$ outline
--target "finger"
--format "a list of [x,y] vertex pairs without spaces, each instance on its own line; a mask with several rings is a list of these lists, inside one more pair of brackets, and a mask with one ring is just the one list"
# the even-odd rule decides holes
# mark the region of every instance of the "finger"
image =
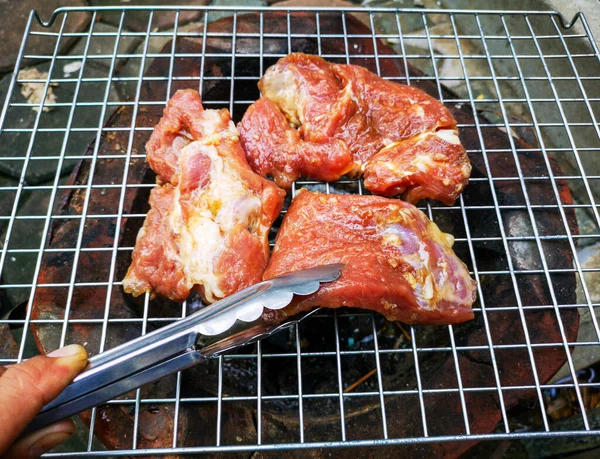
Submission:
[[21,432],[31,421],[44,405],[53,399],[73,380],[75,376],[85,368],[87,360],[87,354],[84,347],[77,345],[71,345],[53,352],[47,356],[38,356],[16,365],[9,366],[0,378],[0,455],[15,441]]
[[65,441],[72,436],[75,431],[75,425],[73,421],[68,419],[36,431],[21,439],[10,448],[3,457],[7,459],[18,458],[37,458],[54,448]]

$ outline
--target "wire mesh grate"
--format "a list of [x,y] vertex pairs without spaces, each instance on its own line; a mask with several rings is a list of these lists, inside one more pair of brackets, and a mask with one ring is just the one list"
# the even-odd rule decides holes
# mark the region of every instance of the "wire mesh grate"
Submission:
[[[371,446],[451,442],[445,453],[456,455],[467,449],[469,440],[599,435],[600,417],[590,399],[600,382],[583,376],[580,354],[600,346],[600,330],[597,322],[600,221],[597,202],[600,174],[595,157],[600,150],[599,105],[600,54],[582,14],[567,25],[558,13],[385,9],[178,8],[61,8],[46,22],[31,14],[0,118],[0,171],[15,178],[0,183],[0,228],[4,241],[0,258],[2,313],[0,324],[15,340],[0,352],[0,364],[11,364],[38,353],[36,343],[46,351],[80,340],[92,355],[193,312],[194,304],[168,304],[146,297],[139,303],[122,296],[120,270],[132,253],[134,236],[146,214],[145,201],[154,180],[139,172],[145,157],[143,145],[167,100],[179,87],[199,88],[206,108],[228,108],[237,121],[258,95],[255,84],[268,66],[291,51],[309,50],[335,62],[367,64],[373,72],[400,83],[427,87],[455,113],[475,170],[465,193],[452,207],[429,201],[420,207],[441,229],[455,234],[455,248],[479,284],[474,323],[443,327],[413,327],[389,323],[377,315],[357,310],[320,311],[292,330],[107,403],[84,416],[91,426],[86,443],[53,455],[140,455]],[[303,187],[329,193],[365,193],[359,180],[331,182],[297,181],[291,195]],[[548,403],[559,391],[568,391],[574,423],[566,429]],[[69,23],[78,15],[87,15],[89,22],[84,31],[70,32]],[[128,30],[125,20],[135,13],[144,15],[142,30]],[[105,13],[116,14],[118,25],[106,31],[98,20]],[[38,40],[52,41],[52,50],[44,55],[32,51]],[[27,84],[42,90],[37,100],[20,95]],[[187,11],[201,11],[200,19],[188,24],[180,19]],[[518,410],[534,420],[523,426]],[[66,50],[63,43],[76,38],[79,44]],[[158,25],[171,16],[170,30]],[[42,69],[36,74],[18,72],[27,68]],[[228,13],[228,19],[217,19],[214,13]]]

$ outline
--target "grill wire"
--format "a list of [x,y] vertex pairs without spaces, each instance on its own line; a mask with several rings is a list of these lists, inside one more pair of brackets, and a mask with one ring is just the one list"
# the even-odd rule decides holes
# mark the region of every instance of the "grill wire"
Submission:
[[[495,201],[491,206],[466,205],[462,196],[451,208],[427,202],[421,209],[435,222],[442,212],[451,212],[464,222],[464,235],[457,236],[456,243],[464,245],[471,259],[466,261],[479,285],[484,275],[506,276],[517,297],[517,303],[503,309],[519,311],[525,339],[523,343],[504,344],[496,341],[489,325],[493,318],[485,306],[494,300],[484,297],[480,288],[474,314],[483,316],[487,346],[457,345],[454,326],[446,326],[449,346],[421,346],[423,328],[406,326],[405,349],[381,348],[381,323],[372,314],[358,311],[324,311],[310,320],[331,320],[335,349],[308,352],[302,349],[304,323],[292,331],[292,352],[266,352],[261,342],[245,353],[219,357],[216,393],[210,396],[182,397],[183,374],[176,375],[172,398],[143,399],[141,390],[108,404],[132,408],[132,431],[129,448],[106,453],[93,438],[100,418],[99,409],[93,409],[87,445],[81,449],[53,453],[48,456],[175,454],[353,446],[371,446],[450,441],[599,435],[599,426],[589,420],[585,404],[585,391],[600,387],[600,382],[579,382],[571,351],[581,347],[600,347],[600,330],[593,311],[600,305],[595,303],[590,280],[600,269],[600,264],[582,263],[577,250],[598,242],[600,224],[597,203],[599,171],[590,169],[589,157],[600,152],[600,130],[597,120],[600,98],[589,96],[600,77],[600,55],[584,16],[578,14],[569,25],[555,12],[497,12],[466,10],[376,9],[344,9],[341,14],[366,13],[371,26],[373,43],[380,39],[396,46],[399,60],[427,68],[428,75],[418,78],[435,82],[441,95],[441,85],[462,83],[466,95],[443,101],[446,105],[465,104],[475,111],[485,104],[495,104],[500,111],[498,122],[484,123],[475,116],[475,125],[459,125],[459,129],[474,128],[484,148],[469,153],[486,155],[498,152],[485,149],[485,129],[498,128],[508,132],[526,128],[534,132],[545,158],[568,154],[574,168],[560,176],[550,172],[547,160],[542,166],[547,174],[536,179],[550,180],[556,194],[558,180],[567,181],[575,197],[574,204],[533,204],[526,190],[527,176],[519,169],[510,177],[472,177],[471,183],[489,183]],[[0,324],[25,330],[18,339],[18,356],[0,355],[0,365],[14,364],[35,354],[30,325],[54,325],[60,329],[59,346],[68,344],[68,330],[75,324],[102,327],[99,346],[87,349],[93,353],[104,351],[111,328],[134,323],[145,334],[149,324],[155,327],[177,318],[157,315],[146,296],[143,318],[110,318],[112,287],[121,288],[114,271],[118,254],[133,250],[119,245],[119,229],[122,218],[141,218],[145,215],[122,213],[126,190],[136,185],[127,184],[128,162],[144,153],[131,151],[135,132],[152,130],[135,126],[111,128],[115,132],[127,132],[130,138],[124,154],[111,157],[124,162],[123,176],[110,183],[65,184],[60,174],[68,161],[91,159],[87,156],[66,153],[70,140],[80,134],[102,135],[105,118],[118,106],[131,105],[134,121],[141,105],[164,105],[171,94],[171,81],[195,78],[172,75],[175,45],[167,56],[148,51],[153,38],[210,37],[211,33],[181,31],[177,24],[181,13],[193,9],[206,12],[203,23],[208,24],[208,11],[232,12],[235,24],[242,13],[260,12],[260,32],[242,34],[261,41],[260,63],[267,54],[264,50],[263,14],[277,8],[179,8],[62,8],[46,23],[31,12],[0,120],[0,137],[15,135],[31,136],[27,148],[10,157],[0,157],[0,162],[17,161],[23,163],[18,185],[0,187],[0,196],[12,196],[12,205],[0,217],[4,237],[0,261],[0,271],[5,279],[15,257],[26,256],[36,260],[28,282],[1,285],[1,290],[26,292],[28,306],[23,318],[1,318]],[[79,218],[80,232],[70,282],[61,284],[39,284],[38,279],[45,253],[61,250],[48,248],[46,236],[54,222],[62,218]],[[561,304],[554,295],[552,305],[523,305],[520,300],[518,276],[534,273],[543,275],[551,287],[555,273],[574,272],[580,293],[576,304]],[[179,416],[182,404],[207,403],[216,405],[216,424],[213,444],[178,445]],[[298,404],[297,439],[281,443],[263,440],[263,411],[267,403],[285,399]],[[171,445],[155,449],[138,449],[140,416],[150,406],[172,406],[174,432]],[[339,407],[339,438],[312,440],[305,433],[305,404],[327,398]],[[458,394],[464,422],[460,435],[431,432],[429,396],[444,393]],[[400,395],[418,398],[421,433],[408,438],[395,437],[388,430],[388,420],[395,414],[386,409],[386,399]],[[573,389],[581,426],[561,431],[553,429],[545,409],[544,390]],[[223,404],[253,405],[256,415],[256,438],[252,441],[223,439]],[[380,435],[357,440],[348,430],[347,404],[360,398],[377,400]],[[440,388],[423,387],[419,363],[427,353],[452,353],[457,386]],[[526,349],[533,372],[533,383],[504,387],[494,355],[512,349]],[[468,350],[488,351],[496,384],[491,387],[464,387],[458,355]],[[531,391],[536,399],[535,415],[542,419],[538,430],[521,431],[512,423],[503,397],[510,391]],[[63,319],[32,319],[31,306],[38,288],[64,287],[70,291]],[[488,392],[497,398],[502,423],[493,433],[472,433],[472,420],[479,409],[469,403],[468,393]],[[160,56],[170,60],[170,74],[151,78],[168,81],[167,99],[159,101],[140,101],[140,87],[146,63]],[[74,288],[107,288],[104,319],[68,316]],[[555,383],[542,384],[536,371],[535,350],[550,346],[562,348],[567,362],[567,377]],[[555,343],[533,343],[527,331],[526,312],[538,308],[553,309],[562,341]],[[296,369],[295,392],[281,395],[265,394],[264,363],[271,359],[280,359]],[[198,54],[201,64],[198,89],[210,79],[230,80],[230,99],[205,101],[207,108],[226,107],[237,117],[251,101],[238,97],[233,88],[238,76],[203,77],[207,57],[228,57],[234,70],[238,52],[225,54]],[[253,361],[256,378],[253,395],[229,395],[224,390],[224,368],[242,360]],[[384,387],[385,358],[395,353],[413,361],[416,386],[394,390]],[[344,358],[361,354],[373,357],[372,389],[347,391],[351,382],[344,378]],[[20,83],[43,83],[45,92],[56,85],[75,85],[73,99],[34,103],[17,101]],[[323,393],[306,393],[303,371],[326,360],[336,362],[336,390]],[[77,261],[82,254],[110,253],[109,279],[102,283],[78,282]],[[116,231],[111,247],[89,248],[80,245],[87,220],[114,218]],[[583,341],[568,340],[560,313],[576,308],[590,311],[594,337]],[[345,322],[355,317],[370,321],[372,348],[367,350],[346,350]],[[507,260],[507,270],[479,270],[473,243],[500,243]],[[566,238],[575,261],[572,268],[557,270],[547,265],[543,241]],[[542,265],[526,270],[514,268],[509,244],[518,241],[536,244]],[[495,182],[517,180],[526,199],[523,206],[500,207],[493,191]],[[507,236],[501,214],[508,209],[524,210],[532,223],[532,236]],[[54,210],[64,190],[82,189],[87,193],[82,215],[55,215]],[[94,190],[116,191],[118,199],[117,213],[89,214],[86,207]],[[564,234],[538,234],[535,213],[546,208],[557,209],[565,226]],[[487,211],[497,219],[499,236],[475,237],[468,216],[477,211]],[[45,160],[55,173],[51,185],[30,185],[26,179],[29,165]],[[17,78],[25,59],[50,63],[46,80]],[[334,193],[334,187],[346,186],[363,194],[361,181],[345,180],[333,185],[307,181],[294,183],[293,194],[303,187]],[[94,32],[94,25],[101,12],[117,12],[121,19],[116,34]],[[43,107],[70,110],[65,127],[42,127]],[[28,215],[20,210],[26,195],[50,196],[44,214]],[[124,31],[124,18],[135,11],[146,11],[148,20],[145,33]],[[69,15],[86,11],[93,17],[86,32],[65,32]],[[351,60],[349,46],[356,37],[348,33],[335,37],[317,27],[317,34],[306,35],[321,42],[328,38],[344,38],[346,54],[322,57]],[[32,37],[57,41],[52,54],[31,55],[26,46]],[[37,145],[50,134],[60,137],[60,154],[37,156]],[[38,108],[32,128],[13,127],[11,119],[17,111]],[[137,86],[131,102],[112,100],[111,85],[118,83]],[[141,59],[140,72],[135,76],[116,76],[119,59]],[[61,41],[77,36],[86,44],[81,56],[61,54]],[[78,100],[81,86],[92,83],[105,86],[102,100]],[[571,233],[565,212],[575,211],[590,217],[577,235]],[[89,54],[94,40],[115,37],[113,54]],[[111,61],[106,77],[86,77],[86,71],[98,59]],[[14,234],[23,231],[39,232],[41,236],[26,248],[13,244]],[[153,29],[159,15],[175,14],[175,29],[170,33]],[[142,52],[120,52],[119,41],[136,36],[142,39]],[[61,62],[79,59],[83,64],[74,77],[60,75]],[[451,30],[441,33],[428,25],[434,15],[446,15]],[[424,35],[401,29],[408,17],[422,20]],[[82,110],[96,110],[99,121],[84,126],[77,121]],[[385,20],[398,24],[397,33],[377,33],[377,25]],[[288,34],[270,38],[287,38],[290,51],[300,34],[291,32],[288,12]],[[453,43],[457,54],[439,55],[438,43]],[[453,59],[460,74],[449,75],[440,62]],[[505,97],[508,82],[519,86],[521,95]],[[414,40],[423,40],[429,52],[420,53],[411,49]],[[478,95],[480,84],[490,84],[496,96]],[[564,143],[551,147],[552,129],[560,132]],[[532,96],[533,88],[544,84],[549,96]],[[575,44],[584,42],[593,52],[571,52]],[[559,54],[544,51],[550,42],[563,48]],[[511,157],[521,152],[510,135]],[[516,106],[530,122],[511,116]],[[517,21],[527,33],[510,33]],[[226,34],[235,50],[238,33]],[[483,71],[471,76],[473,59]],[[317,19],[328,10],[308,9]],[[567,86],[580,95],[564,97]],[[468,40],[477,41],[479,48],[465,47]],[[531,71],[530,61],[538,63],[539,72]],[[380,71],[377,45],[373,57]],[[186,314],[186,303],[182,304],[181,317]],[[98,146],[91,161],[98,157]],[[400,83],[412,83],[408,77]]]

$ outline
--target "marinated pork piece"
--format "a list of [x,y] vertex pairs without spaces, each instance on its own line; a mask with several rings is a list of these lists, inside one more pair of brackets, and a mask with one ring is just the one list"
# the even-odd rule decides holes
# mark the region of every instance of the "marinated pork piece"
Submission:
[[[259,83],[263,98],[250,108],[240,124],[241,137],[249,162],[256,172],[262,175],[272,175],[279,185],[288,188],[290,183],[300,176],[327,181],[335,180],[347,173],[353,176],[368,174],[371,179],[364,185],[375,193],[389,196],[400,193],[411,202],[424,198],[435,198],[450,205],[467,184],[471,168],[466,152],[458,140],[456,122],[444,105],[418,89],[388,81],[359,66],[331,64],[316,56],[296,53],[281,59],[267,71]],[[435,157],[435,168],[430,168],[431,162],[421,162],[421,177],[432,176],[433,180],[416,179],[414,174],[404,175],[404,170],[391,181],[390,170],[400,170],[408,161],[405,155],[409,153],[421,157]],[[376,156],[390,147],[403,153],[390,155],[388,150],[386,160],[393,167],[382,170]],[[314,162],[321,156],[321,167],[311,167],[303,158],[308,147]],[[285,117],[288,125],[282,122],[273,108],[265,109],[265,98],[271,101]],[[440,176],[451,182],[441,189],[437,183]],[[441,131],[440,141],[429,142],[435,138],[426,135]],[[336,154],[345,147],[351,156]],[[270,130],[263,129],[267,124],[280,127]],[[403,142],[409,142],[412,147],[404,146]],[[266,135],[256,135],[258,130]],[[328,148],[318,148],[319,143]],[[417,186],[419,191],[410,191]]]
[[246,153],[246,157],[253,170],[262,176],[271,175],[279,186],[289,189],[293,181],[298,179],[302,175],[311,177],[318,176],[325,181],[334,181],[349,171],[352,166],[352,157],[345,142],[337,139],[330,138],[321,143],[302,141],[299,132],[290,126],[281,112],[269,99],[261,98],[248,109],[242,121],[239,125],[241,143]]
[[132,263],[123,282],[125,291],[136,296],[148,292],[178,301],[185,300],[192,289],[197,289],[207,302],[213,302],[261,281],[269,256],[268,233],[282,206],[285,192],[269,181],[251,171],[239,142],[238,134],[227,110],[203,110],[198,93],[190,90],[177,92],[171,100],[163,118],[154,131],[148,152],[150,164],[158,175],[157,180],[165,183],[153,189],[150,198],[151,209],[138,236],[132,257]]
[[125,292],[138,296],[146,292],[150,292],[152,297],[159,295],[176,300],[185,299],[190,294],[190,287],[186,285],[182,262],[177,245],[177,240],[174,233],[169,216],[173,208],[175,188],[167,184],[152,189],[149,200],[150,208],[143,225],[138,234],[135,247],[132,256],[132,262],[123,281],[123,287]]
[[227,110],[204,110],[199,93],[194,90],[180,90],[175,93],[168,103],[159,122],[146,145],[147,161],[156,174],[158,183],[170,183],[176,186],[179,175],[179,157],[183,148],[195,140],[203,138],[205,143],[210,143],[212,138],[217,143],[224,137],[236,142],[240,135],[231,122],[230,116]]
[[367,189],[376,194],[387,196],[403,195],[406,201],[415,203],[424,198],[432,198],[449,205],[453,204],[455,198],[462,189],[462,179],[470,175],[470,164],[463,161],[464,150],[458,138],[452,130],[439,130],[434,132],[426,132],[404,141],[394,143],[384,148],[377,153],[368,161],[364,176],[364,184]]
[[476,296],[476,283],[472,280],[466,267],[452,250],[453,236],[444,233],[419,210],[406,202],[374,196],[346,195],[328,195],[301,190],[292,203],[285,217],[277,237],[273,253],[264,275],[264,280],[310,267],[331,263],[345,263],[340,279],[322,286],[315,294],[297,299],[281,311],[265,311],[265,320],[275,322],[317,306],[335,308],[343,306],[365,308],[381,313],[389,320],[413,324],[456,324],[473,318],[472,306]]

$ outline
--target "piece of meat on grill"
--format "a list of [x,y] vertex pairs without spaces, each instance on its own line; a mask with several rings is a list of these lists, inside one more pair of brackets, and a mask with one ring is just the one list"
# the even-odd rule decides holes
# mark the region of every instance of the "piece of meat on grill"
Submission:
[[[179,106],[180,114],[192,125],[200,124],[208,135],[203,135],[196,130],[195,139],[175,153],[169,142],[176,142],[176,136],[164,129],[166,122],[159,125],[153,136],[163,147],[168,159],[151,163],[162,166],[176,156],[177,163],[168,182],[152,190],[150,200],[151,208],[137,239],[129,269],[123,283],[125,291],[136,296],[148,292],[153,296],[158,295],[177,301],[185,300],[192,289],[196,289],[207,302],[213,302],[261,281],[269,256],[268,233],[282,206],[285,192],[250,169],[238,139],[237,132],[227,110],[196,110],[198,104],[192,104],[190,112],[185,112],[185,107]],[[183,101],[181,91],[173,95]],[[166,116],[172,116],[172,111],[166,111]]]
[[463,177],[468,177],[471,169],[469,163],[465,163],[463,159],[464,150],[458,138],[452,130],[439,130],[434,132],[426,132],[406,140],[392,144],[382,149],[369,160],[364,175],[364,186],[375,194],[386,196],[402,195],[406,201],[415,203],[424,198],[433,198],[448,205],[452,205],[456,196],[463,190]]
[[[448,204],[452,203],[468,182],[471,168],[466,152],[457,137],[457,123],[442,103],[418,89],[386,80],[359,66],[328,63],[320,57],[298,53],[293,53],[281,59],[266,71],[259,84],[263,97],[271,101],[286,118],[288,125],[279,120],[278,114],[261,99],[246,114],[240,125],[242,141],[252,168],[261,175],[272,175],[279,185],[288,188],[290,183],[300,176],[326,181],[333,181],[345,174],[353,176],[369,174],[371,178],[366,187],[375,193],[385,195],[403,194],[405,199],[414,202],[422,198],[434,198]],[[437,179],[423,180],[412,175],[396,174],[396,178],[390,185],[389,170],[400,170],[407,160],[405,156],[409,152],[420,157],[435,157],[435,166],[430,170],[430,161],[421,163],[423,176],[443,177],[450,184],[440,187]],[[402,151],[403,155],[390,155],[387,161],[398,166],[387,170],[382,175],[375,157],[391,145],[396,150]],[[439,131],[446,133],[442,137],[450,140],[443,143],[415,142],[423,136]],[[303,159],[307,148],[311,153],[311,160],[316,164],[320,164],[316,157],[321,156],[322,167],[307,167]],[[256,135],[257,131],[270,134],[269,138]],[[349,155],[338,154],[344,145]],[[268,124],[280,126],[276,129],[266,130]],[[330,166],[333,155],[335,167]],[[403,146],[408,141],[413,147]],[[319,143],[329,148],[318,148]]]
[[195,140],[203,138],[205,143],[218,142],[223,138],[228,138],[235,142],[239,134],[232,123],[228,110],[204,110],[199,93],[191,89],[177,91],[169,101],[158,124],[156,125],[150,138],[146,145],[147,161],[156,174],[158,183],[170,183],[176,186],[179,175],[179,158],[182,149]]
[[471,279],[467,267],[452,251],[453,237],[444,233],[419,210],[406,202],[375,196],[345,195],[328,195],[301,190],[292,203],[285,217],[277,237],[274,250],[264,275],[267,279],[306,268],[331,263],[345,263],[340,279],[322,286],[318,292],[306,297],[299,297],[290,305],[279,311],[265,310],[266,321],[275,322],[317,306],[334,308],[346,306],[369,309],[381,313],[389,320],[415,324],[456,324],[473,318],[472,306],[476,296],[476,283]]
[[382,148],[396,142],[402,141],[423,133],[444,129],[456,130],[456,122],[447,108],[439,101],[419,89],[383,79],[362,67],[354,65],[332,65],[332,71],[339,78],[344,90],[350,93],[357,106],[357,110],[346,124],[355,124],[354,116],[360,120],[365,119],[365,123],[357,123],[365,134],[371,136],[377,143],[355,143],[353,136],[348,136],[348,129],[342,129],[340,134],[350,145],[356,163],[362,166],[376,153]]
[[290,188],[291,184],[301,176],[310,177],[318,176],[321,180],[334,181],[349,171],[352,166],[352,157],[345,142],[333,138],[327,139],[321,143],[302,141],[299,132],[290,126],[281,112],[270,99],[262,98],[248,108],[244,118],[238,125],[242,145],[246,153],[246,157],[253,170],[263,176],[271,175],[277,184],[285,188]]

